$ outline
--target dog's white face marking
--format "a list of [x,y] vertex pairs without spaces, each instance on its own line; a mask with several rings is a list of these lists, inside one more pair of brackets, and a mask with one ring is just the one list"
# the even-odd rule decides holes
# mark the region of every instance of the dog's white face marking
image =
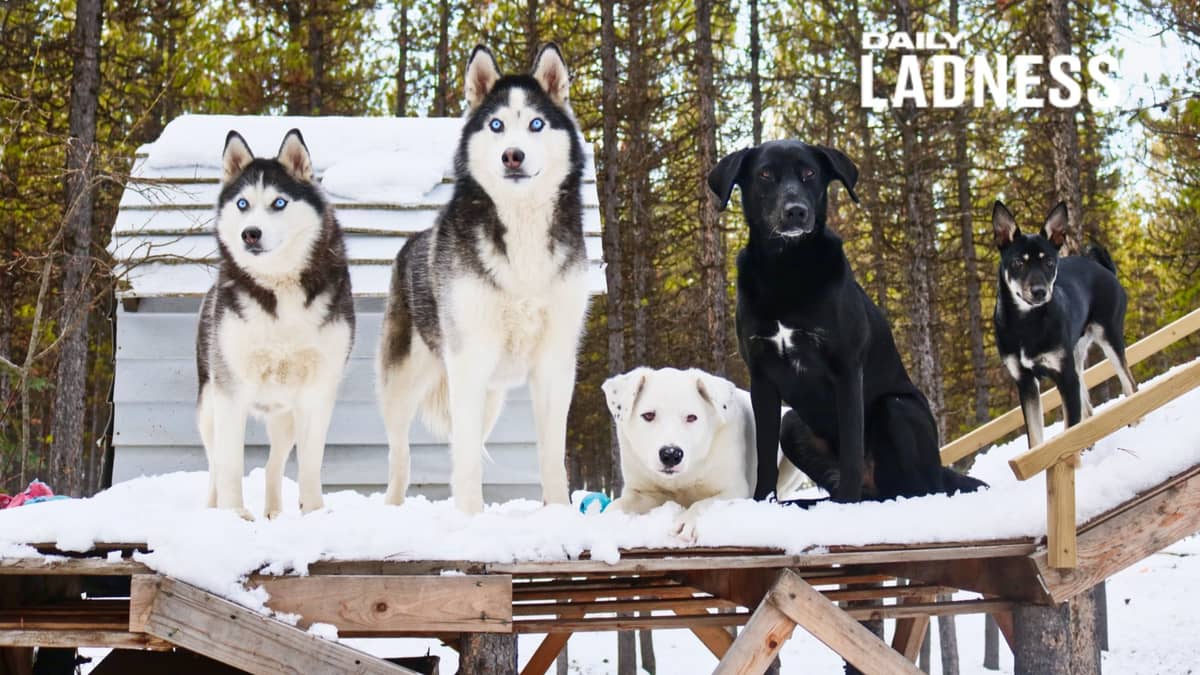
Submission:
[[[508,100],[484,120],[483,128],[471,136],[467,150],[470,173],[496,202],[514,199],[547,201],[556,197],[556,189],[570,172],[570,130],[553,128],[539,111],[528,102],[525,90],[514,87],[508,92]],[[520,151],[524,156],[516,170],[505,166],[504,154],[510,150]]]
[[[1024,284],[1019,280],[1012,277],[1007,268],[1002,270],[1002,276],[1019,313],[1025,313],[1035,308],[1051,301],[1057,276],[1057,266],[1054,273],[1046,285],[1046,298],[1040,302],[1035,302],[1028,298]],[[1029,255],[1024,254],[1024,258],[1028,261]]]
[[[603,387],[611,411],[621,432],[628,441],[626,449],[632,452],[643,467],[661,478],[674,480],[684,478],[695,468],[703,465],[718,431],[725,423],[736,390],[731,382],[694,370],[685,371],[669,368],[658,370],[638,369],[628,374],[609,379]],[[678,463],[664,462],[664,456],[672,457],[671,449],[681,450]]]
[[[321,214],[309,203],[294,198],[273,185],[267,185],[261,181],[248,185],[221,207],[216,226],[217,234],[237,265],[267,284],[296,280],[322,230]],[[247,249],[242,237],[247,227],[261,230],[259,241],[261,251],[255,254]]]

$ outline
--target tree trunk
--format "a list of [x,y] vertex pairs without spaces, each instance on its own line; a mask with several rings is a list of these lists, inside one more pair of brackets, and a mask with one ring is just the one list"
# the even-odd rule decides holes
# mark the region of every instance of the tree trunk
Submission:
[[[617,176],[621,175],[621,157],[618,134],[619,108],[614,0],[601,0],[602,29],[601,40],[603,134],[602,140],[601,195],[603,218],[602,246],[606,265],[605,271],[607,287],[606,306],[608,373],[612,375],[623,373],[625,369],[623,268],[622,264],[621,231],[618,208],[618,189]],[[619,447],[614,429],[610,445],[610,491],[614,497],[618,496],[623,485],[620,469]]]
[[941,658],[941,675],[958,675],[960,671],[955,616],[938,616],[937,620]]
[[57,330],[69,332],[61,344],[55,390],[56,405],[52,429],[51,464],[50,478],[57,493],[81,497],[84,480],[82,468],[88,353],[87,309],[90,302],[92,219],[94,195],[95,148],[99,79],[99,53],[101,18],[101,0],[77,0],[74,42],[76,48],[70,98],[69,119],[70,136],[67,144],[66,209],[64,224],[67,256],[63,271],[62,304]]
[[696,40],[698,125],[697,161],[700,173],[697,182],[699,189],[699,215],[701,246],[700,257],[705,308],[705,331],[711,342],[709,370],[718,375],[725,375],[727,294],[726,289],[725,249],[718,214],[713,204],[705,176],[716,163],[716,136],[714,62],[712,35],[712,0],[696,0]]
[[1021,604],[1014,608],[1014,675],[1038,675],[1055,674],[1070,675],[1070,610],[1065,603],[1057,606],[1048,606]]
[[408,0],[401,0],[398,7],[399,21],[398,35],[399,61],[396,77],[397,88],[396,107],[396,117],[405,117],[408,113],[408,100],[409,96],[407,71],[409,31],[408,20]]
[[538,22],[539,4],[538,0],[527,0],[523,19],[527,48],[527,63],[532,64],[538,53],[540,45],[540,39],[538,27]]
[[931,652],[932,632],[931,622],[926,624],[925,633],[925,637],[921,644],[918,659],[918,667],[924,673],[931,673]]
[[[893,109],[900,128],[904,185],[903,192],[906,238],[912,250],[911,258],[906,268],[909,316],[909,348],[915,383],[928,399],[938,425],[939,437],[945,437],[944,395],[938,349],[935,312],[937,273],[936,228],[927,220],[922,208],[924,198],[925,182],[922,171],[916,121],[919,114],[913,101],[908,98],[901,109]],[[899,31],[911,33],[911,8],[908,0],[895,0]]]
[[449,0],[439,0],[438,40],[435,59],[436,79],[436,86],[434,96],[434,116],[439,117],[449,116],[449,38],[450,6]]
[[[637,675],[636,633],[632,631],[619,631],[617,639],[617,675]],[[629,617],[633,614],[624,613],[617,616]]]
[[[653,231],[645,200],[651,192],[650,179],[652,153],[649,148],[644,123],[630,123],[627,133],[629,151],[625,157],[636,159],[626,165],[626,175],[634,176],[629,185],[628,229],[625,233],[632,248],[631,272],[633,287],[632,296],[627,304],[632,305],[632,357],[635,364],[643,365],[649,362],[648,347],[653,337],[649,335],[648,302]],[[638,102],[626,114],[636,120],[641,115],[649,115],[651,104],[647,99],[647,94],[652,88],[645,65],[642,27],[645,4],[643,0],[632,0],[626,4],[628,32],[628,91],[626,100]]]
[[987,614],[985,617],[985,631],[984,650],[983,667],[988,670],[999,670],[999,630],[993,615]]
[[759,30],[759,7],[758,0],[750,0],[749,6],[750,18],[750,77],[752,112],[752,134],[753,144],[756,146],[762,143],[762,136],[763,126],[762,122],[763,106],[760,65],[761,45]]
[[1101,653],[1098,635],[1096,615],[1097,615],[1094,588],[1069,600],[1071,637],[1070,645],[1071,675],[1092,675],[1101,673]]
[[517,675],[517,635],[505,633],[462,633],[458,675]]
[[[285,3],[284,7],[288,29],[289,44],[299,44],[304,18],[302,10],[303,4],[298,0],[292,0]],[[307,103],[306,97],[301,95],[307,93],[301,90],[299,86],[292,85],[287,88],[285,97],[287,102],[286,110],[288,115],[295,116],[304,114],[304,110]]]
[[315,8],[310,11],[307,22],[308,32],[308,38],[307,49],[310,67],[310,79],[308,109],[309,115],[321,115],[324,111],[325,65],[325,24],[327,17],[324,9]]
[[[1080,154],[1078,133],[1075,118],[1076,108],[1060,108],[1047,104],[1044,110],[1049,126],[1055,167],[1054,178],[1055,191],[1058,199],[1066,202],[1068,209],[1068,231],[1064,248],[1065,252],[1078,252],[1081,243],[1083,231],[1082,197],[1079,164]],[[1055,56],[1071,54],[1070,21],[1070,4],[1068,0],[1044,0],[1045,11],[1042,16],[1043,22],[1045,55],[1047,63]]]
[[[652,637],[653,633],[651,630],[642,630],[637,632],[639,644],[639,653],[642,670],[650,675],[656,675],[656,659]],[[645,613],[644,616],[652,616],[652,613]]]

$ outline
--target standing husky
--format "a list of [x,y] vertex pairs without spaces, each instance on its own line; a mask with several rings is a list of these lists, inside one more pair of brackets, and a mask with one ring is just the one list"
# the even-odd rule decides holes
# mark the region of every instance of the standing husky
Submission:
[[1040,234],[1022,235],[1011,212],[999,201],[994,202],[992,218],[995,237],[1001,256],[994,321],[997,346],[1008,372],[1017,383],[1030,448],[1043,443],[1044,420],[1037,378],[1050,376],[1061,393],[1067,427],[1074,426],[1093,412],[1082,373],[1090,344],[1097,342],[1113,365],[1126,397],[1138,389],[1126,361],[1124,338],[1126,294],[1116,276],[1116,267],[1107,251],[1097,245],[1090,246],[1086,255],[1059,258],[1059,250],[1065,239],[1068,216],[1065,204],[1060,202],[1049,214]]
[[202,303],[197,344],[197,365],[199,377],[198,425],[209,462],[209,506],[232,509],[248,520],[252,518],[243,505],[242,483],[246,421],[250,412],[265,418],[270,445],[266,476],[266,516],[271,519],[282,512],[280,489],[284,465],[294,442],[298,444],[300,507],[306,513],[322,507],[321,467],[325,440],[344,366],[352,345],[355,323],[351,287],[342,234],[333,212],[315,181],[310,156],[298,129],[287,133],[275,159],[255,158],[243,138],[232,130],[226,139],[216,229],[221,259],[219,275]]
[[588,299],[580,188],[584,160],[581,140],[568,102],[569,74],[557,46],[544,46],[534,63],[532,75],[501,75],[489,50],[476,46],[467,65],[465,92],[469,109],[455,158],[455,191],[432,228],[412,237],[397,255],[379,350],[378,394],[388,433],[390,472],[386,503],[401,504],[410,478],[409,428],[419,407],[430,430],[448,434],[452,456],[452,490],[457,508],[470,514],[482,511],[482,444],[496,421],[507,389],[529,381],[538,438],[538,456],[545,503],[568,503],[568,490],[564,463],[567,414],[575,379],[575,359]]

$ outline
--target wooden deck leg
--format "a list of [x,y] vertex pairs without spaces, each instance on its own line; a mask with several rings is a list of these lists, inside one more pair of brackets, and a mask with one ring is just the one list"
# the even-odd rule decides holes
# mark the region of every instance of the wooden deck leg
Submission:
[[[930,623],[930,616],[921,616],[897,620],[892,643],[892,648],[910,661],[916,663]],[[933,602],[936,598],[936,594],[930,594],[901,599],[900,604],[910,603],[920,604]]]
[[177,580],[153,575],[133,575],[131,586],[130,631],[150,634],[223,663],[255,674],[270,675],[285,672],[335,672],[360,675],[416,675],[415,671],[395,665],[336,642],[325,640]]
[[513,633],[462,633],[459,672],[472,675],[517,675],[517,635]]
[[[723,658],[734,641],[733,635],[728,629],[719,627],[703,627],[689,629],[717,659]],[[704,609],[690,608],[677,608],[672,610],[676,615],[685,616],[691,616],[708,615],[708,611]]]
[[1046,475],[1047,501],[1047,536],[1048,564],[1055,568],[1075,568],[1077,564],[1076,538],[1075,469],[1070,461],[1062,460],[1048,468]]
[[521,675],[545,675],[558,656],[566,646],[572,632],[548,633],[521,671]]
[[998,612],[990,614],[1001,634],[1004,638],[1011,651],[1015,653],[1016,647],[1013,612]]
[[[1013,613],[1014,675],[1043,675],[1047,673],[1070,673],[1070,612],[1066,603],[1055,606],[1020,604],[1015,607]],[[998,621],[1003,629],[1003,623]]]
[[797,624],[832,649],[860,671],[870,674],[880,673],[917,675],[921,672],[909,661],[815,590],[795,572],[784,570],[755,612],[715,672],[722,675],[763,672]]

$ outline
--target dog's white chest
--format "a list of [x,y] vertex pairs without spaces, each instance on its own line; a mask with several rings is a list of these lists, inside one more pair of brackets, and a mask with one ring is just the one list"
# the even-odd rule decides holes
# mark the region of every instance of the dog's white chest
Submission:
[[[1031,356],[1022,349],[1019,355],[1019,362],[1022,367],[1028,370],[1032,370],[1036,367],[1041,367],[1054,372],[1061,372],[1065,354],[1062,349],[1057,349],[1052,351]],[[1010,372],[1013,370],[1006,360]]]
[[243,298],[241,318],[230,312],[222,322],[218,336],[224,360],[238,381],[252,390],[248,393],[254,401],[265,404],[285,404],[295,397],[295,390],[328,377],[336,377],[348,351],[351,337],[349,325],[340,321],[326,323],[324,319],[329,301],[328,296],[318,296],[306,307],[304,293],[299,289],[288,288],[276,291],[276,305],[274,315],[247,299]]

